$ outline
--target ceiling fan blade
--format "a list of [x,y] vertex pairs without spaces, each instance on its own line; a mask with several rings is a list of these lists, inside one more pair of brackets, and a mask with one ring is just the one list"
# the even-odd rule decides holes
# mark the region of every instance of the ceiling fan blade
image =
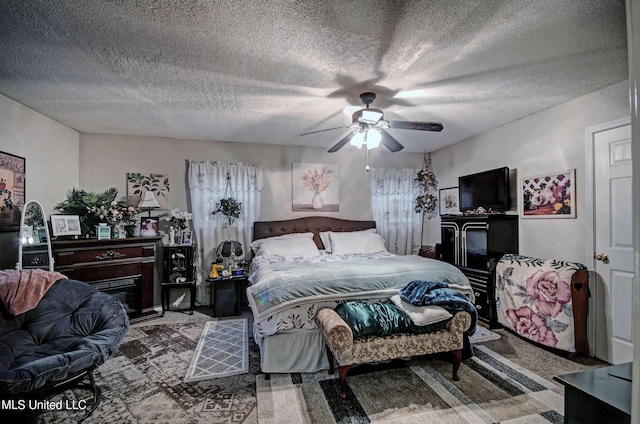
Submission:
[[342,139],[336,144],[328,150],[328,153],[332,153],[337,151],[343,147],[345,145],[352,139],[356,132],[357,131],[352,131],[346,136]]
[[390,128],[397,129],[424,130],[422,131],[442,131],[443,127],[441,123],[437,122],[420,122],[398,121],[388,121]]
[[339,127],[329,128],[321,130],[313,131],[300,134],[300,136],[308,135],[323,132],[328,131],[345,128],[350,128],[350,126],[341,126]]
[[396,152],[401,150],[405,147],[404,146],[398,142],[395,138],[385,131],[383,129],[381,132],[382,137],[381,142],[386,148],[392,152]]

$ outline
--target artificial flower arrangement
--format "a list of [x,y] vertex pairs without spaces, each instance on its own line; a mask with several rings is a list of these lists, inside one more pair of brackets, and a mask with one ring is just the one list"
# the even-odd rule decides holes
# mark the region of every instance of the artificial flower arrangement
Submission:
[[118,204],[115,200],[118,193],[117,189],[112,187],[102,192],[96,193],[74,188],[70,189],[67,193],[67,199],[55,205],[54,209],[64,214],[73,215],[78,215],[81,223],[82,234],[95,235],[95,226],[102,222],[112,225],[125,224],[132,224],[136,222],[138,214],[140,213],[139,209],[133,206],[125,206]]
[[136,222],[137,217],[140,212],[135,206],[123,206],[119,204],[114,200],[107,204],[93,206],[88,210],[88,214],[97,217],[100,222],[105,222],[109,225],[114,226],[121,224],[125,224],[130,225]]
[[177,208],[175,208],[166,213],[161,216],[163,220],[168,221],[175,227],[177,231],[181,231],[187,228],[187,221],[192,220],[192,214],[185,211],[181,211]]
[[438,198],[434,193],[437,188],[438,181],[433,170],[430,154],[425,153],[423,156],[423,162],[422,169],[418,171],[415,181],[417,182],[421,189],[422,193],[417,196],[414,201],[415,205],[415,212],[418,213],[423,212],[429,219],[433,216],[438,204]]
[[235,220],[239,218],[241,214],[242,210],[242,204],[232,197],[220,199],[216,204],[216,209],[211,213],[214,215],[220,213],[225,216],[228,225],[232,225]]
[[317,194],[321,193],[329,187],[331,178],[333,171],[326,166],[325,166],[319,171],[315,168],[311,169],[307,172],[302,175],[302,180],[304,185],[306,186],[312,191]]

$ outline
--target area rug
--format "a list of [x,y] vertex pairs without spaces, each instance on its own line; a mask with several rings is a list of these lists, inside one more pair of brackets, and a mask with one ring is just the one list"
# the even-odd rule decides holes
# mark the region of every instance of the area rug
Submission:
[[271,375],[269,379],[259,374],[256,379],[258,424],[292,423],[422,423],[429,422],[457,424],[462,423],[563,423],[563,401],[562,388],[512,362],[484,346],[474,346],[475,356],[462,362],[459,373],[462,380],[456,382],[451,380],[452,365],[441,358],[429,357],[416,358],[409,361],[397,361],[373,366],[363,365],[352,368],[348,378],[349,388],[348,399],[339,399],[340,387],[337,377],[328,375],[326,371],[310,374],[291,374]]
[[201,336],[184,380],[185,383],[248,373],[248,335],[247,330],[248,322],[246,318],[233,319],[210,321],[206,322],[205,327]]
[[480,325],[477,324],[475,333],[469,339],[472,344],[482,343],[490,341],[498,340],[502,337],[498,334]]
[[[118,351],[96,370],[96,381],[103,393],[102,402],[86,423],[166,424],[237,423],[257,424],[255,388],[255,376],[259,371],[259,352],[251,336],[247,335],[249,350],[249,374],[185,383],[184,379],[206,323],[202,320],[198,322],[158,324],[151,320],[149,324],[132,326]],[[40,414],[37,420],[38,424],[65,424],[78,421],[85,411],[64,409],[60,411],[53,410]],[[63,404],[79,404],[79,400],[91,400],[91,394],[88,390],[72,389],[51,399],[54,403],[61,400]]]

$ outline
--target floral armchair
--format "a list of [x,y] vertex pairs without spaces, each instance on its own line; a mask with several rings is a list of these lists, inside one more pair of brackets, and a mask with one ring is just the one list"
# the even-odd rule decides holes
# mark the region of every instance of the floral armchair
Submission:
[[579,352],[589,356],[588,342],[586,334],[589,290],[588,285],[588,275],[585,266],[579,263],[509,254],[502,257],[496,267],[496,305],[498,322],[523,337],[546,346],[568,352],[570,357]]

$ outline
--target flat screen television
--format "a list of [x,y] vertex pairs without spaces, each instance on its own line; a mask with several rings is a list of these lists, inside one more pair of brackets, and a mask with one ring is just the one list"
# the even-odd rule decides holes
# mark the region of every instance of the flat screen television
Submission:
[[481,207],[488,211],[488,210],[500,212],[510,210],[509,181],[509,169],[505,167],[495,169],[474,174],[459,177],[459,194],[460,210],[462,212],[475,210]]

